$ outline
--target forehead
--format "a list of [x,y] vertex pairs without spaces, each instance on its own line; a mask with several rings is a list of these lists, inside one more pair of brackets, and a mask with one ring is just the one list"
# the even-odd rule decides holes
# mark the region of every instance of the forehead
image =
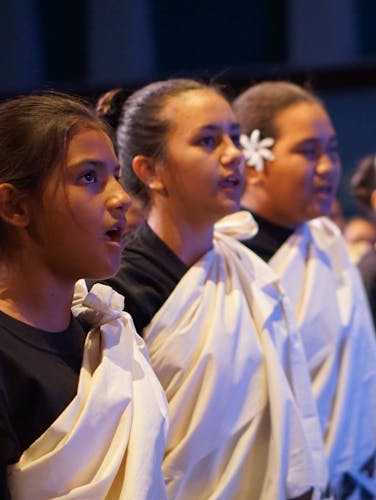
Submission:
[[110,138],[104,131],[99,128],[93,127],[85,127],[77,130],[71,137],[67,146],[66,163],[75,163],[81,161],[93,159],[108,159],[112,161],[115,157],[114,149]]
[[233,123],[235,120],[233,112],[226,99],[210,89],[199,89],[185,92],[177,96],[169,98],[164,108],[163,115],[173,126],[173,128],[188,129],[204,127],[208,124],[226,124]]
[[285,138],[290,138],[296,140],[303,140],[310,137],[326,137],[335,135],[335,131],[329,116],[323,107],[318,103],[313,103],[303,102],[291,106],[277,113],[274,119],[274,123],[278,136],[278,140]]

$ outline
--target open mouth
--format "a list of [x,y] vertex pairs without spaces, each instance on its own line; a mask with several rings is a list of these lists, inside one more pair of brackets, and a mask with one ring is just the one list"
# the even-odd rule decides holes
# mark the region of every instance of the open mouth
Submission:
[[234,176],[230,176],[220,182],[220,185],[223,187],[235,187],[239,185],[240,183],[239,179],[238,178]]
[[124,233],[124,227],[119,225],[120,226],[113,226],[110,230],[106,231],[105,235],[107,240],[119,243],[122,241],[122,237]]
[[322,186],[315,189],[316,193],[321,194],[327,196],[329,196],[333,195],[334,191],[333,187],[331,186]]

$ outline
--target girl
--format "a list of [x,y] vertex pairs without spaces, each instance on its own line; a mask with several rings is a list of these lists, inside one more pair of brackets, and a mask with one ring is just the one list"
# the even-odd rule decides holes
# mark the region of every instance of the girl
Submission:
[[[375,154],[369,154],[361,159],[354,171],[350,180],[350,191],[354,200],[362,211],[367,215],[367,219],[361,219],[363,224],[369,224],[366,227],[373,229],[376,233],[375,217],[376,209],[376,169]],[[357,263],[368,298],[374,323],[376,326],[376,263],[375,234],[373,238],[369,238],[368,246],[363,244],[363,248],[367,248],[363,253]],[[370,229],[367,233],[371,233]]]
[[106,278],[116,272],[120,261],[128,197],[119,182],[119,166],[107,129],[91,110],[75,99],[63,95],[45,94],[16,98],[0,104],[0,223],[2,232],[0,266],[0,439],[1,497],[36,499],[57,498],[165,498],[165,489],[161,472],[166,416],[164,395],[148,363],[141,339],[136,336],[131,319],[122,309],[122,298],[106,286],[98,285],[88,295],[83,281],[78,283],[71,312],[75,283],[80,278]]
[[268,262],[278,274],[285,289],[291,300],[302,336],[329,461],[331,482],[337,498],[361,498],[376,495],[376,476],[374,470],[376,446],[376,350],[374,332],[364,292],[356,269],[351,262],[339,229],[327,217],[320,217],[329,213],[337,188],[340,171],[336,132],[323,105],[311,92],[284,81],[262,83],[249,88],[234,101],[234,109],[244,135],[241,139],[248,162],[242,205],[253,212],[260,229],[255,238],[243,242]]
[[217,90],[192,80],[179,79],[152,83],[134,93],[125,103],[117,134],[117,144],[127,190],[147,206],[147,221],[127,237],[120,272],[108,282],[125,296],[125,308],[136,316],[138,328],[147,344],[153,367],[166,393],[170,408],[171,426],[163,466],[169,499],[262,499],[311,498],[312,492],[318,496],[326,483],[325,461],[304,359],[298,334],[286,317],[288,313],[275,276],[264,263],[231,237],[234,232],[244,236],[253,230],[249,220],[224,219],[214,230],[215,223],[238,209],[245,166],[239,143],[239,128],[229,104]]

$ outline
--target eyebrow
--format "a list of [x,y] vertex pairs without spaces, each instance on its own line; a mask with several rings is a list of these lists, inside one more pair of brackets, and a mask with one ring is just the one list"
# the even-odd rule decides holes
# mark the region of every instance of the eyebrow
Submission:
[[[316,143],[320,141],[321,140],[320,138],[315,136],[316,137],[311,137],[299,140],[299,144],[313,143]],[[330,136],[328,142],[338,142],[338,138],[336,134],[332,134],[334,135]]]
[[[198,128],[197,131],[197,132],[208,131],[213,131],[222,130],[223,128],[221,125],[217,124],[209,124]],[[240,126],[239,124],[235,122],[231,122],[229,125],[229,130],[232,131],[238,131],[240,130]]]
[[[96,160],[88,158],[77,161],[76,163],[67,164],[67,168],[78,168],[85,165],[91,165],[98,168],[105,169],[106,169],[108,164],[105,162],[100,160]],[[120,170],[120,165],[118,162],[114,164],[115,170]]]

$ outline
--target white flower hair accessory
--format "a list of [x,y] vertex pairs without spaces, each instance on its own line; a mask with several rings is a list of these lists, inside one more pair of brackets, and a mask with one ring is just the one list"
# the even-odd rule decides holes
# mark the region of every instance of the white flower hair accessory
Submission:
[[245,157],[248,166],[253,166],[256,171],[260,172],[264,170],[264,159],[269,161],[273,161],[275,157],[270,149],[274,144],[274,139],[269,137],[264,139],[260,140],[260,130],[256,129],[252,131],[249,137],[243,133],[240,137],[240,143],[243,149],[243,153]]

